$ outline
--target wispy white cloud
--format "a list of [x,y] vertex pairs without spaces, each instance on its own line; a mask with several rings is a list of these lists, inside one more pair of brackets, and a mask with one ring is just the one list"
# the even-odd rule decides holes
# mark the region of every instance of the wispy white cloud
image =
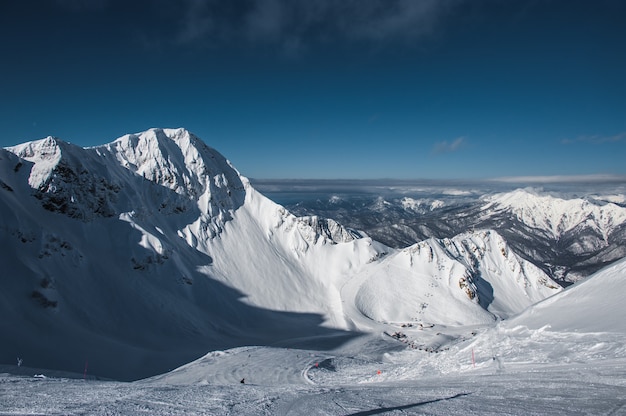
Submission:
[[576,138],[572,139],[564,139],[560,142],[566,145],[578,143],[584,143],[599,144],[621,142],[626,142],[626,131],[618,134],[610,136],[593,135],[591,136],[580,136]]
[[622,175],[606,174],[592,174],[588,175],[562,175],[540,176],[518,176],[494,178],[493,181],[512,183],[574,183],[593,182],[591,183],[600,182],[614,182],[616,181],[621,182],[626,181],[626,176]]
[[450,142],[446,140],[435,143],[432,150],[432,154],[439,154],[455,152],[467,144],[467,140],[465,136],[461,136]]

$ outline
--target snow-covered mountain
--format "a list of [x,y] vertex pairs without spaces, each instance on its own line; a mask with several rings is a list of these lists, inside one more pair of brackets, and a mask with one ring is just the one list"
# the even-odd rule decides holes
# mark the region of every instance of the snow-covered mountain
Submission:
[[485,198],[485,203],[481,208],[483,219],[480,224],[488,226],[498,221],[505,226],[499,230],[516,250],[538,263],[543,263],[543,268],[552,276],[560,280],[575,281],[587,276],[616,260],[626,256],[626,208],[617,204],[593,199],[572,198],[567,199],[522,189],[507,193],[498,194]]
[[[291,198],[286,207],[298,215],[319,215],[336,220],[345,226],[362,230],[374,239],[396,248],[403,248],[428,238],[447,238],[476,229],[492,229],[500,233],[516,252],[539,267],[562,284],[566,285],[585,277],[626,255],[626,208],[624,198],[623,184],[613,187],[617,194],[611,194],[610,185],[599,194],[591,188],[580,197],[580,192],[554,192],[529,188],[503,189],[495,193],[493,188],[504,187],[493,183],[462,184],[455,190],[445,186],[400,184],[383,188],[379,182],[369,186],[368,192],[350,193],[339,187],[336,191],[327,191],[328,196],[315,194],[314,199],[293,200],[293,191],[288,191]],[[280,198],[278,183],[272,187],[273,194]],[[261,181],[262,189],[271,187]],[[328,183],[325,189],[332,189]]]
[[554,239],[558,239],[577,228],[588,228],[594,230],[608,243],[608,237],[626,222],[626,208],[610,203],[601,204],[597,201],[577,198],[573,199],[564,199],[547,195],[542,195],[531,190],[519,189],[512,192],[498,194],[485,198],[487,203],[482,209],[487,210],[499,210],[506,211],[514,215],[518,220],[531,227],[549,231]]
[[34,366],[81,372],[88,361],[91,373],[122,379],[133,379],[164,372],[212,350],[247,345],[296,344],[306,337],[326,338],[329,347],[385,321],[457,325],[489,322],[504,318],[561,289],[543,272],[514,253],[496,231],[477,231],[449,239],[431,239],[401,250],[390,248],[351,228],[317,217],[296,217],[255,190],[224,157],[185,129],[155,129],[124,136],[104,146],[82,148],[52,137],[0,150],[0,258],[3,269],[0,279],[1,346],[0,362],[11,363],[19,356]]

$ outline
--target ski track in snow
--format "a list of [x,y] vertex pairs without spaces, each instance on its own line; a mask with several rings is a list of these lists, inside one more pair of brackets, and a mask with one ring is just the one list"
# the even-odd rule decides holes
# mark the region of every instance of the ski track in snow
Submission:
[[[391,414],[482,415],[519,415],[626,414],[626,336],[616,333],[581,334],[549,331],[545,328],[533,329],[504,322],[496,327],[475,329],[476,337],[450,346],[438,354],[400,348],[398,342],[374,332],[352,340],[333,352],[276,347],[244,347],[215,352],[166,374],[130,383],[60,378],[38,378],[0,374],[0,415],[31,414],[64,415],[93,414],[121,415],[136,414],[171,415],[363,415]],[[414,337],[435,336],[436,327],[429,330],[406,330]],[[311,346],[324,341],[311,337],[306,343]],[[246,384],[239,383],[245,376]]]
[[319,386],[282,384],[299,372],[294,370],[287,378],[275,377],[277,384],[263,385],[241,385],[236,379],[230,385],[163,385],[146,381],[130,383],[60,379],[40,379],[0,375],[1,415],[30,414],[63,415],[94,414],[120,415],[137,414],[170,415],[342,415],[412,414],[469,415],[534,414],[539,415],[603,414],[612,415],[625,414],[626,406],[626,361],[610,361],[599,365],[586,365],[479,370],[474,372],[442,377],[427,377],[405,382]]
[[190,384],[207,385],[231,385],[239,383],[244,378],[246,385],[253,385],[292,386],[313,384],[307,376],[307,372],[312,366],[329,357],[320,352],[283,348],[263,347],[243,347],[221,352],[214,352],[203,358],[164,375],[144,380],[137,383],[172,385],[186,385]]

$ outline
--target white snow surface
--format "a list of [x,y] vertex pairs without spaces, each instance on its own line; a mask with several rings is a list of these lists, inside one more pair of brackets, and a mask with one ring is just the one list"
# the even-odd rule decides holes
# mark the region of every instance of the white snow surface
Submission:
[[[0,414],[361,414],[622,414],[626,413],[626,331],[623,323],[624,305],[619,301],[626,263],[620,262],[564,292],[541,271],[515,254],[495,231],[481,230],[442,240],[430,239],[398,251],[332,222],[297,218],[253,189],[225,158],[184,129],[153,129],[86,150],[51,137],[0,151],[0,253],[3,270],[0,280],[0,333],[4,334],[0,349]],[[135,383],[95,380],[106,376]],[[13,366],[19,356],[24,365]]]
[[438,199],[416,199],[409,197],[403,197],[401,201],[402,207],[406,210],[411,210],[417,212],[419,212],[422,208],[428,211],[432,211],[441,208],[445,206],[445,201]]
[[626,333],[626,320],[621,312],[624,308],[624,293],[626,282],[626,258],[608,266],[588,279],[579,282],[560,293],[535,305],[507,322],[506,326],[522,325],[535,329],[544,328],[551,331],[561,331],[585,333],[604,332]]
[[552,233],[553,237],[558,238],[564,233],[582,225],[594,229],[607,239],[609,234],[616,228],[626,222],[626,208],[611,202],[602,202],[598,200],[591,200],[578,198],[564,199],[547,194],[543,194],[532,189],[518,189],[511,192],[497,194],[487,197],[484,209],[488,209],[494,207],[509,211],[521,221],[531,227],[544,229]]
[[[112,414],[285,415],[372,415],[376,414],[443,415],[517,415],[626,414],[626,333],[623,322],[624,304],[612,293],[619,293],[626,276],[626,259],[554,296],[499,324],[479,327],[399,328],[415,342],[427,342],[434,346],[444,341],[436,351],[422,348],[399,348],[403,344],[387,336],[374,333],[355,339],[333,350],[314,349],[324,341],[314,337],[307,341],[308,349],[251,346],[212,352],[197,360],[165,374],[131,383],[100,381],[78,375],[72,376],[22,367],[0,368],[20,375],[0,374],[0,397],[4,397],[2,414]],[[578,311],[571,307],[579,303],[585,307]],[[585,308],[605,303],[607,308]],[[537,326],[551,320],[551,325]]]
[[448,325],[486,324],[496,319],[502,319],[519,312],[528,306],[560,290],[541,270],[519,257],[510,250],[501,236],[494,231],[478,231],[443,240],[430,239],[394,253],[363,271],[358,279],[361,283],[355,301],[357,307],[364,315],[377,321],[434,323]]

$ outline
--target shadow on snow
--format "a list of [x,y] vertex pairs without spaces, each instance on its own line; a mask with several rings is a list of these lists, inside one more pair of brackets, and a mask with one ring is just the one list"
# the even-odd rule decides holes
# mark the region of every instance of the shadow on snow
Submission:
[[416,407],[457,398],[470,395],[472,393],[460,393],[453,396],[443,398],[435,399],[417,403],[399,406],[381,408],[353,413],[347,416],[367,416],[376,415],[388,412],[397,411],[395,410],[401,411]]

